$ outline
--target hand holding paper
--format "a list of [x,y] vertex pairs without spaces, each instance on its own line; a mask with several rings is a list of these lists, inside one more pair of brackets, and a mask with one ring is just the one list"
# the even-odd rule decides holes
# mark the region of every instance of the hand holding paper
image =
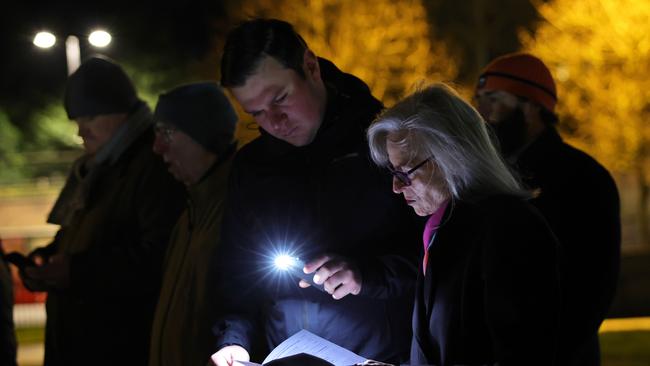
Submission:
[[250,357],[247,351],[242,347],[238,345],[230,345],[222,348],[211,356],[211,360],[213,365],[220,366],[230,366],[237,365],[239,361],[249,361]]

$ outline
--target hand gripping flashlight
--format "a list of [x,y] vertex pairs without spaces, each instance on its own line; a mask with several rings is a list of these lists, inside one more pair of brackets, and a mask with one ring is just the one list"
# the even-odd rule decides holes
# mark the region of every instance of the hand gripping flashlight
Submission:
[[306,263],[297,257],[290,256],[285,254],[276,256],[274,261],[275,267],[279,270],[284,271],[289,273],[296,278],[301,279],[308,283],[313,287],[323,292],[325,292],[323,284],[317,284],[313,282],[313,274],[307,274],[303,272],[303,268]]

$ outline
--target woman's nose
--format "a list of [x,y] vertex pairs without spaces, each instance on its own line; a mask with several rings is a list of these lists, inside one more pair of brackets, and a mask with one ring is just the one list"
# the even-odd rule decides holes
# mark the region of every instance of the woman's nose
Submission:
[[394,193],[398,194],[402,193],[403,189],[405,186],[405,184],[400,180],[396,177],[393,177],[392,180],[392,188]]

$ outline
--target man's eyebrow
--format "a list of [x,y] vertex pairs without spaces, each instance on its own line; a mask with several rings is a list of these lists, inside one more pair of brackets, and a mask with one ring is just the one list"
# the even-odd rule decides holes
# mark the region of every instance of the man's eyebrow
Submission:
[[[266,104],[269,104],[274,103],[278,98],[286,89],[287,88],[274,86],[269,86],[260,93],[261,97],[262,98],[263,98],[270,95],[270,102]],[[244,109],[244,112],[249,113],[247,114],[254,115],[260,113],[264,110],[263,109],[257,110],[250,110]]]

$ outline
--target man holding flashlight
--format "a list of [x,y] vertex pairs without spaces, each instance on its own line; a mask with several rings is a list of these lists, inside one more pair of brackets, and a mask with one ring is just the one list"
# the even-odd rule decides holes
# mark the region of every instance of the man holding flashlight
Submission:
[[[212,360],[217,366],[232,365],[235,360],[249,360],[255,342],[264,334],[267,346],[272,348],[301,329],[305,329],[367,358],[398,362],[407,355],[419,233],[414,217],[406,205],[391,194],[391,178],[371,165],[364,132],[382,107],[381,103],[371,95],[367,85],[354,76],[341,72],[334,64],[316,56],[288,22],[271,19],[245,21],[228,35],[221,66],[223,84],[260,127],[261,136],[242,149],[235,158],[230,179],[228,201],[223,224],[221,267],[231,278],[222,286],[223,316],[214,327],[218,340]],[[315,284],[323,286],[325,292],[299,288],[293,280],[278,281],[266,268],[276,255],[287,251],[306,262],[303,271],[310,274]],[[303,279],[299,287],[310,287]]]

